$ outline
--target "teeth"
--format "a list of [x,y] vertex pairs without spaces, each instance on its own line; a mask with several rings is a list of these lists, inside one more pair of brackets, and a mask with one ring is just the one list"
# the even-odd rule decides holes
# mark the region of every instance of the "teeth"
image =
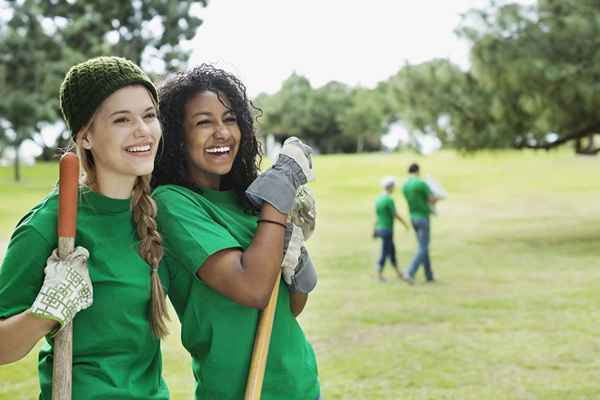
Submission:
[[207,149],[206,148],[206,152],[211,153],[225,153],[230,151],[230,147],[228,146],[224,146],[220,147],[215,147]]
[[150,150],[150,146],[149,144],[145,144],[145,145],[132,146],[127,148],[126,150],[129,152],[141,152],[148,151]]

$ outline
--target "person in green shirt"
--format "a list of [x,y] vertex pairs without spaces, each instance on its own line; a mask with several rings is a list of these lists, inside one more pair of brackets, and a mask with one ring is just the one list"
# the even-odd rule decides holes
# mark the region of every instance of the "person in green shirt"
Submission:
[[415,274],[422,263],[423,265],[427,282],[433,282],[434,278],[429,254],[430,232],[430,216],[432,213],[432,206],[436,203],[438,199],[424,180],[420,178],[419,173],[420,169],[418,164],[414,163],[410,165],[408,170],[409,176],[401,189],[408,205],[411,219],[412,225],[416,234],[418,245],[418,252],[404,272],[404,279],[410,284],[414,283]]
[[406,223],[398,213],[392,195],[395,188],[396,182],[393,177],[385,177],[381,182],[384,192],[378,196],[375,202],[375,206],[376,222],[375,226],[374,237],[380,237],[382,240],[382,246],[381,255],[377,264],[377,271],[378,277],[381,282],[387,281],[383,275],[383,270],[385,265],[386,259],[389,259],[399,278],[403,279],[403,275],[397,267],[396,252],[393,236],[394,230],[394,222],[396,218],[406,228],[408,227]]
[[[265,400],[316,400],[320,395],[316,356],[295,317],[301,312],[316,281],[314,269],[296,238],[300,235],[286,223],[298,189],[312,178],[310,149],[296,139],[286,141],[277,160],[270,169],[258,175],[259,149],[254,126],[254,108],[246,94],[244,85],[234,76],[218,68],[204,64],[189,71],[172,77],[159,88],[161,117],[164,134],[164,152],[159,154],[157,167],[153,174],[154,197],[158,206],[158,227],[164,240],[166,264],[171,278],[169,294],[182,326],[182,343],[192,356],[192,369],[196,382],[195,399],[239,400],[243,398],[260,310],[266,305],[282,264],[292,247],[300,251],[295,272],[289,281],[280,284],[261,398]],[[283,258],[286,241],[288,245]]]
[[71,320],[73,325],[72,358],[72,398],[79,400],[93,399],[162,400],[170,398],[162,374],[160,338],[165,334],[165,297],[162,284],[169,284],[167,270],[159,267],[162,251],[155,220],[155,207],[150,194],[149,180],[162,131],[157,116],[157,92],[152,82],[138,66],[126,59],[114,57],[99,57],[73,66],[66,75],[60,89],[60,106],[80,158],[83,174],[79,191],[75,251],[63,260],[56,256],[58,193],[52,192],[20,220],[10,240],[0,271],[0,364],[14,362],[24,357],[43,336],[47,342],[41,347],[38,365],[42,400],[51,399],[54,335]]

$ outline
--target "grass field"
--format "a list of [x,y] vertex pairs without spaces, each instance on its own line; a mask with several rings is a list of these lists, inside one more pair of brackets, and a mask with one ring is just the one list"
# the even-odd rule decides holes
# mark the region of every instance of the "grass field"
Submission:
[[[424,174],[431,173],[451,193],[448,199],[438,205],[438,215],[432,222],[432,261],[438,283],[425,286],[420,270],[417,285],[410,287],[395,279],[388,269],[389,283],[376,282],[373,267],[380,245],[371,238],[373,219],[372,201],[379,192],[379,178],[390,173],[402,179],[408,163],[415,158],[409,154],[316,157],[317,180],[313,186],[320,202],[317,232],[308,245],[320,274],[320,282],[300,320],[317,353],[322,387],[325,399],[435,399],[506,400],[510,399],[575,400],[600,398],[600,341],[597,334],[600,323],[600,191],[600,159],[577,157],[567,149],[550,153],[518,152],[486,153],[465,157],[444,151],[420,160]],[[11,169],[0,169],[0,238],[6,240],[19,216],[52,186],[56,170],[53,164],[23,170],[24,182],[18,186],[11,182]],[[179,343],[177,323],[173,323],[173,333],[164,345],[165,371],[173,399],[191,399],[193,383],[187,355]],[[37,399],[35,353],[25,359],[0,369],[0,399]],[[416,248],[413,234],[396,227],[396,244],[401,265],[408,263]],[[395,194],[398,206],[406,214],[399,192]]]

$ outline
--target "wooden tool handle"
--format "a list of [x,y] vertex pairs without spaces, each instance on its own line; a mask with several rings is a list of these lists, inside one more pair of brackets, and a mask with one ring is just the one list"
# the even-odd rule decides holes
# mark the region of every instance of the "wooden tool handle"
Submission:
[[281,274],[279,274],[272,291],[268,304],[262,312],[259,321],[256,334],[250,368],[247,380],[244,400],[260,400],[262,387],[267,360],[270,342],[280,283],[281,278]]
[[79,161],[77,156],[73,153],[64,153],[60,161],[59,167],[60,171],[59,186],[59,200],[58,223],[58,238],[74,238],[76,231],[77,199],[77,193],[79,173]]
[[[58,227],[58,251],[59,257],[64,257],[72,252],[74,248],[76,228],[77,206],[77,193],[79,173],[79,159],[74,153],[65,153],[60,160]],[[53,400],[70,400],[72,389],[72,324],[68,323],[54,338],[52,396]]]

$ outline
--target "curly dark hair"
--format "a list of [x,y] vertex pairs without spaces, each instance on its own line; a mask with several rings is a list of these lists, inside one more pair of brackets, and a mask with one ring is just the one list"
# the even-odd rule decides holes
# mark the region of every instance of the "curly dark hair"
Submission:
[[227,99],[230,105],[229,109],[235,114],[241,133],[241,139],[239,149],[230,172],[221,179],[221,189],[233,190],[247,211],[256,211],[245,195],[245,191],[249,185],[257,176],[262,158],[262,153],[255,134],[254,118],[260,116],[261,112],[247,96],[245,85],[232,74],[208,64],[203,64],[189,71],[176,74],[162,83],[159,88],[159,117],[163,132],[163,139],[157,153],[156,162],[151,182],[152,188],[167,184],[174,184],[194,189],[199,189],[193,182],[187,169],[186,161],[188,157],[184,137],[184,108],[188,101],[197,94],[206,91],[215,92],[224,105],[223,98]]

